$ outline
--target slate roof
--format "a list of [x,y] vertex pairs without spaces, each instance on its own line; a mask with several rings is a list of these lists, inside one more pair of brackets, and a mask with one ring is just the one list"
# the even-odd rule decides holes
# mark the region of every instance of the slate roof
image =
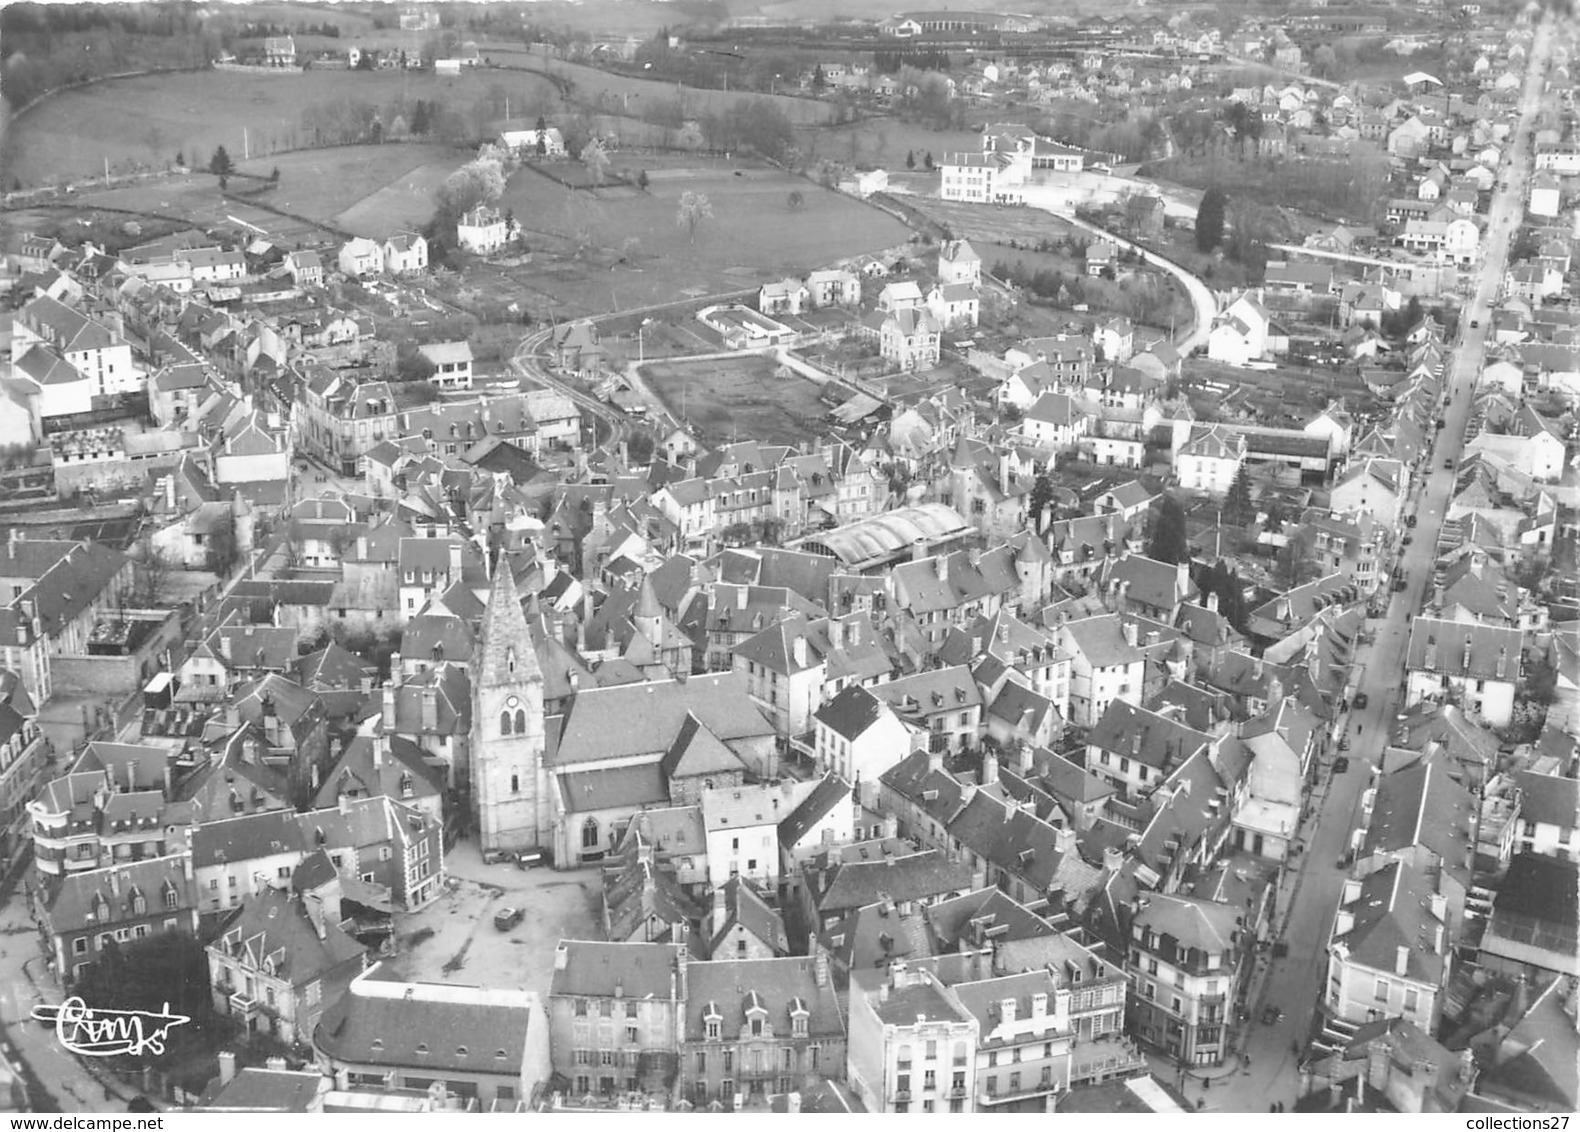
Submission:
[[724,743],[773,735],[773,728],[747,696],[744,674],[695,675],[684,681],[658,681],[635,685],[592,689],[578,693],[566,713],[553,765],[564,767],[622,757],[667,751],[690,715]]
[[950,861],[940,849],[873,861],[859,861],[840,864],[818,900],[819,911],[824,915],[847,911],[875,903],[884,896],[896,901],[919,900],[968,891],[972,888],[972,869],[961,862]]
[[1406,861],[1395,861],[1361,879],[1359,897],[1341,908],[1354,917],[1350,931],[1335,935],[1334,942],[1347,945],[1351,961],[1379,971],[1396,972],[1400,947],[1408,952],[1406,976],[1434,985],[1440,984],[1444,971],[1444,957],[1432,949],[1437,921],[1431,914],[1429,897],[1437,893],[1429,875]]
[[688,966],[688,990],[684,1041],[700,1043],[706,1039],[706,1020],[710,1015],[720,1018],[723,1033],[737,1035],[757,1010],[778,1036],[790,1035],[794,1014],[805,1011],[809,1036],[816,1041],[843,1037],[845,1030],[843,1015],[831,981],[826,977],[819,984],[816,962],[803,956],[753,960],[717,960]]
[[779,842],[787,849],[793,849],[810,830],[838,807],[852,803],[852,785],[832,772],[823,777],[813,789],[778,827]]
[[682,948],[674,944],[618,943],[577,940],[561,940],[556,950],[550,996],[613,997],[618,987],[625,999],[640,1001],[646,998],[669,1000],[673,992]]
[[348,963],[359,962],[368,950],[343,930],[331,915],[313,909],[296,893],[266,887],[252,896],[224,923],[210,948],[239,960],[250,969],[261,970],[267,961],[271,974],[295,987],[303,987]]

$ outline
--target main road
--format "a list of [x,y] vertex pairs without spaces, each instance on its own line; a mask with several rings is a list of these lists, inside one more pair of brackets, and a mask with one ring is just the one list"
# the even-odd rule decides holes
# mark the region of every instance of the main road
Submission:
[[[1303,831],[1304,849],[1295,871],[1282,934],[1289,953],[1273,962],[1242,1047],[1250,1056],[1250,1066],[1211,1086],[1201,1095],[1207,1109],[1232,1112],[1266,1111],[1273,1102],[1293,1103],[1297,1086],[1296,1052],[1312,1033],[1326,974],[1326,943],[1347,873],[1338,865],[1360,820],[1359,805],[1386,741],[1401,696],[1410,617],[1421,608],[1433,577],[1437,544],[1463,446],[1492,309],[1500,295],[1510,242],[1520,223],[1531,165],[1534,124],[1545,91],[1552,32],[1548,21],[1538,24],[1529,59],[1519,123],[1490,206],[1479,279],[1473,296],[1461,313],[1457,338],[1447,369],[1445,427],[1437,432],[1436,448],[1419,463],[1414,511],[1418,521],[1400,562],[1407,588],[1396,594],[1372,645],[1362,647],[1359,659],[1366,669],[1360,688],[1369,694],[1366,708],[1352,711],[1346,723],[1351,745],[1351,770],[1331,777],[1313,799],[1314,811]],[[1278,1005],[1286,1016],[1275,1027],[1264,1026],[1256,1019],[1262,1005]]]

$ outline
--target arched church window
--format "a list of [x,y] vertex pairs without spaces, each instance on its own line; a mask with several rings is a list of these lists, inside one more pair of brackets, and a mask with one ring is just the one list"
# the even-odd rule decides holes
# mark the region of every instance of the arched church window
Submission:
[[524,710],[518,710],[515,715],[515,730],[517,734],[524,734],[526,729],[526,715]]
[[519,779],[519,775],[513,774],[511,777],[511,793],[520,793]]
[[514,647],[506,649],[506,662],[508,671],[514,673],[516,669],[516,653]]
[[596,819],[589,817],[584,823],[582,830],[582,848],[587,849],[596,849],[599,844],[599,828]]
[[512,718],[511,714],[508,710],[501,713],[500,724],[500,734],[506,736],[512,734]]

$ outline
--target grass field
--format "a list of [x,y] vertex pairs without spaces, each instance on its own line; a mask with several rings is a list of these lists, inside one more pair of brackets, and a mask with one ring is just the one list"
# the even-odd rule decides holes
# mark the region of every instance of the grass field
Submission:
[[829,408],[819,400],[819,386],[797,375],[775,377],[777,363],[768,357],[746,357],[686,363],[669,362],[642,367],[643,378],[676,416],[690,421],[704,443],[717,443],[749,437],[768,443],[797,443],[813,433]]
[[458,78],[415,73],[310,70],[301,74],[275,76],[209,71],[112,80],[51,98],[18,120],[14,119],[0,148],[8,188],[13,177],[25,186],[103,171],[106,158],[113,165],[132,160],[163,168],[180,151],[192,162],[205,163],[216,147],[223,144],[238,162],[247,148],[254,157],[294,149],[301,143],[301,115],[306,106],[356,100],[382,107],[402,99],[436,99],[464,113],[496,83],[523,100],[552,101],[553,89],[542,77],[496,71],[467,72]]
[[[748,287],[790,273],[800,273],[856,255],[902,245],[910,235],[905,226],[880,210],[774,169],[689,160],[683,165],[657,159],[643,163],[651,181],[648,192],[623,187],[574,192],[526,168],[513,174],[502,202],[523,223],[529,244],[540,253],[522,281],[553,296],[563,313],[587,314],[679,299],[687,293],[714,294]],[[693,237],[677,223],[678,201],[687,189],[707,195],[715,215],[699,224]],[[787,201],[792,189],[804,195],[805,207],[792,212]],[[607,264],[607,270],[588,270],[596,263]]]

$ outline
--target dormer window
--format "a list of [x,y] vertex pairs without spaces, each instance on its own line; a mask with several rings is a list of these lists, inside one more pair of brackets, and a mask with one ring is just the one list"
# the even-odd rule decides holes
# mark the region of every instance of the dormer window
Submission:
[[146,901],[143,895],[140,891],[134,891],[131,900],[131,907],[134,915],[139,916],[146,914]]

